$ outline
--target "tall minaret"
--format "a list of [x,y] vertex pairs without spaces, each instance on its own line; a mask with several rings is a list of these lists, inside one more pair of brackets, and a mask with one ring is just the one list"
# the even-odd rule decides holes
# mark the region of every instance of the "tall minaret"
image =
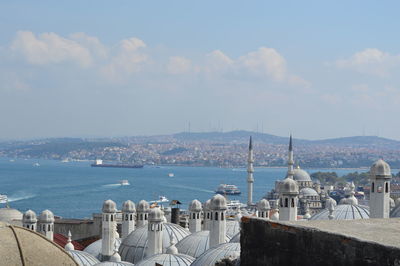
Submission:
[[148,221],[148,214],[150,209],[148,201],[142,200],[138,203],[137,208],[137,227],[147,225]]
[[33,231],[36,231],[37,225],[37,217],[35,212],[31,210],[29,210],[25,212],[23,216],[23,227],[27,228]]
[[54,216],[52,212],[48,210],[45,210],[40,214],[39,219],[39,230],[37,230],[47,238],[52,241],[53,241],[54,229]]
[[226,243],[226,215],[227,205],[225,197],[219,194],[212,197],[210,206],[211,212],[211,224],[210,231],[209,244],[210,248],[222,243]]
[[146,253],[146,257],[152,256],[153,255],[162,253],[163,249],[162,242],[163,244],[163,218],[164,220],[163,214],[160,208],[156,207],[152,209],[151,209],[149,214],[148,233],[148,248]]
[[294,167],[293,150],[292,139],[292,135],[290,134],[289,146],[288,161],[288,170],[287,177],[293,179],[294,173]]
[[107,200],[103,202],[102,213],[102,236],[101,261],[109,260],[110,256],[113,255],[116,236],[116,211],[117,211],[115,202],[111,200]]
[[192,201],[189,206],[189,230],[191,233],[195,233],[196,232],[201,231],[201,215],[202,207],[201,202],[196,199]]
[[254,176],[253,178],[254,169],[253,165],[254,161],[253,146],[252,141],[252,137],[250,136],[249,144],[248,159],[248,165],[247,169],[248,177],[247,175],[248,194],[247,205],[249,206],[253,205],[253,190]]
[[136,213],[135,205],[132,201],[128,200],[123,203],[122,210],[122,238],[124,238],[128,236],[131,232],[135,230],[135,211]]
[[370,208],[370,218],[389,218],[390,206],[390,182],[392,177],[391,172],[390,166],[386,162],[380,159],[371,166],[370,172],[370,177],[371,183],[369,204]]

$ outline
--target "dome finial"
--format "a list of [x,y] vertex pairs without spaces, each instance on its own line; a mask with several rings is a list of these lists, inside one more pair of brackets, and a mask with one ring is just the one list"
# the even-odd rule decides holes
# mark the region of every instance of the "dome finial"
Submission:
[[175,245],[176,243],[175,237],[174,236],[171,231],[170,238],[170,245],[167,249],[166,252],[168,254],[178,254],[178,250]]
[[68,233],[68,237],[67,244],[65,246],[65,250],[70,251],[70,250],[74,250],[74,245],[72,243],[72,235],[69,229]]
[[117,241],[114,240],[114,252],[110,257],[109,261],[112,262],[121,262],[121,257],[118,252],[118,248]]

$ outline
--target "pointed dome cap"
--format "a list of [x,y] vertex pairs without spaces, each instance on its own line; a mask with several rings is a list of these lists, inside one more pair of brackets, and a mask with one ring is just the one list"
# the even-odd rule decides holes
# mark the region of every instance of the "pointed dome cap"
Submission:
[[211,203],[211,199],[208,199],[204,204],[204,211],[209,211],[210,209]]
[[262,199],[257,203],[257,207],[259,211],[267,211],[271,209],[270,206],[270,205],[268,200],[263,198],[264,199]]
[[40,215],[39,220],[40,222],[45,223],[53,223],[54,221],[54,214],[49,210],[44,210]]
[[227,208],[227,203],[225,197],[219,194],[217,194],[213,196],[211,200],[211,204],[210,209],[213,210],[226,210]]
[[110,199],[105,201],[104,201],[102,209],[103,214],[104,213],[115,213],[117,211],[116,204],[115,202]]
[[384,178],[389,179],[392,177],[391,174],[391,170],[389,164],[387,164],[384,160],[380,159],[379,159],[372,165],[370,171],[372,179],[373,178]]
[[130,200],[128,200],[124,202],[122,206],[122,212],[128,213],[132,213],[136,212],[135,204]]
[[26,211],[23,215],[23,223],[36,223],[37,221],[37,217],[35,212],[31,210]]
[[201,212],[202,210],[202,206],[201,202],[196,199],[192,201],[189,206],[189,211],[194,212]]
[[72,238],[71,240],[72,235],[69,229],[68,234],[68,238],[67,243],[64,248],[66,249],[64,250],[70,251],[75,249],[74,245],[72,243]]
[[152,209],[151,208],[149,215],[149,222],[162,222],[164,220],[163,213],[161,209],[157,207],[156,207]]
[[137,212],[149,212],[150,208],[149,203],[147,201],[143,200],[142,200],[138,203],[137,208]]
[[178,254],[178,250],[176,246],[175,247],[176,241],[173,235],[171,235],[170,238],[171,238],[170,242],[170,246],[167,248],[166,253],[167,254]]
[[298,195],[299,193],[299,188],[297,182],[290,178],[286,178],[281,182],[279,184],[279,191],[281,194]]

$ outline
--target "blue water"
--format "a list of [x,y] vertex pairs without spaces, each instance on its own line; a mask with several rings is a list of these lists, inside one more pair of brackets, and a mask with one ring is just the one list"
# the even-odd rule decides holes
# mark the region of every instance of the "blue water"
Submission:
[[[160,195],[165,195],[169,200],[176,199],[182,202],[184,209],[189,202],[195,198],[203,202],[214,195],[214,191],[220,183],[236,184],[242,192],[242,195],[230,198],[246,202],[246,169],[241,169],[202,167],[172,167],[167,166],[155,167],[145,167],[141,169],[106,168],[91,168],[89,162],[75,162],[63,163],[59,161],[45,160],[28,160],[16,159],[13,163],[8,159],[0,158],[0,194],[8,195],[11,207],[24,211],[31,209],[38,213],[45,209],[50,209],[56,215],[69,218],[78,218],[91,217],[91,213],[100,212],[104,200],[111,199],[115,201],[120,208],[123,202],[129,199],[137,203],[140,199],[155,200]],[[274,187],[275,180],[284,178],[287,170],[283,168],[256,168],[254,175],[255,180],[254,187],[254,200],[258,200]],[[130,182],[131,186],[120,186],[118,182],[122,179],[126,179]],[[335,171],[340,175],[356,170],[326,170],[322,171]],[[318,171],[318,169],[308,170],[309,174]],[[168,177],[168,173],[174,173],[174,177]],[[38,162],[41,166],[33,166]]]

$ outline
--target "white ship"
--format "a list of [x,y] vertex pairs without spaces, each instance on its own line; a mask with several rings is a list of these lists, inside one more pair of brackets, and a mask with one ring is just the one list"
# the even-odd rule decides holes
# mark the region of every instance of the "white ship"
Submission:
[[121,186],[126,186],[130,185],[129,181],[127,180],[120,180],[119,182]]
[[170,173],[169,172],[168,177],[174,177],[174,173]]
[[220,184],[216,191],[215,192],[219,194],[226,195],[237,195],[242,194],[236,185],[224,184]]
[[164,203],[169,202],[169,199],[167,197],[163,196],[159,196],[159,199],[158,200],[150,201],[148,202],[151,203]]
[[4,195],[0,194],[0,203],[7,203],[8,202],[8,198],[7,195]]

